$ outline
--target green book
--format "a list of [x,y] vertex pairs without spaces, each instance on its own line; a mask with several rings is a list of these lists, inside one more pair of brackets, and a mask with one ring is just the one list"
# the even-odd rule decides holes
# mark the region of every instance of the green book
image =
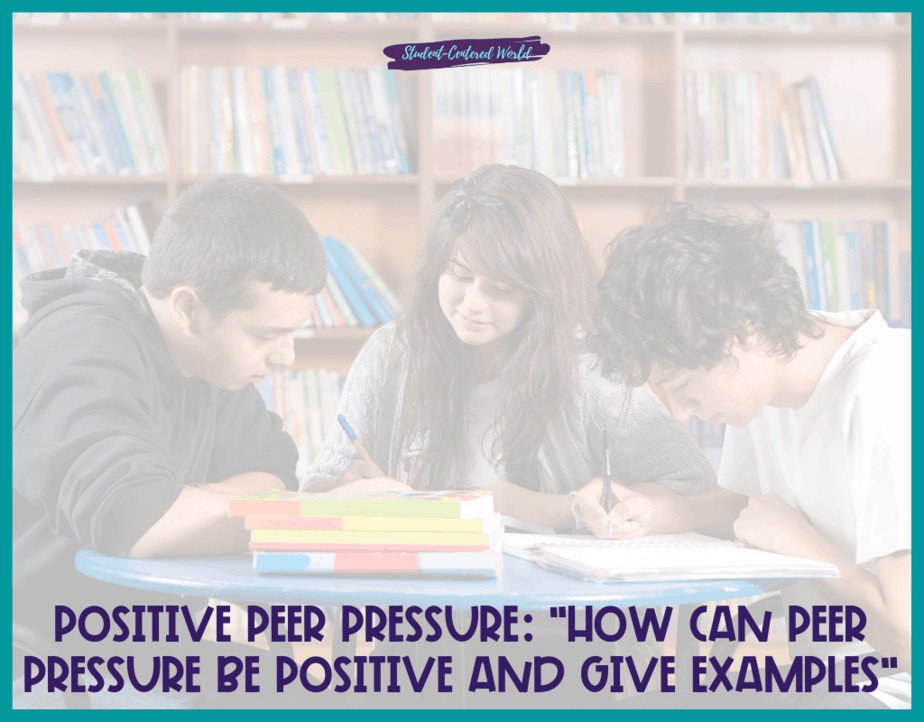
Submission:
[[352,157],[350,140],[348,133],[344,107],[340,95],[336,71],[332,69],[315,69],[315,74],[322,113],[332,151],[332,171],[334,175],[355,175],[355,170]]
[[234,499],[229,503],[229,515],[234,516],[267,516],[276,515],[322,517],[354,516],[421,517],[470,519],[490,516],[494,512],[491,492],[478,490],[430,490],[432,491],[386,492],[356,496],[280,491]]
[[836,240],[833,221],[822,221],[820,226],[824,260],[824,272],[826,281],[827,299],[827,310],[834,312],[848,310],[840,308],[839,289],[839,283],[843,283],[845,279],[839,279],[836,248],[835,247]]

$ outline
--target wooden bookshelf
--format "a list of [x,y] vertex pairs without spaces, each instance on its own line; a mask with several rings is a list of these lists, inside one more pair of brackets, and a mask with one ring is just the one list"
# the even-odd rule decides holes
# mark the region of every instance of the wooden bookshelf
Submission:
[[418,22],[397,20],[387,21],[319,21],[275,23],[261,22],[210,21],[206,22],[176,19],[178,33],[188,37],[215,35],[260,35],[273,37],[278,35],[295,34],[302,36],[326,37],[337,36],[345,38],[367,38],[371,36],[383,36],[387,39],[401,33],[415,33],[418,28]]
[[375,330],[368,328],[336,328],[334,329],[304,329],[297,332],[295,342],[296,353],[299,359],[298,368],[323,368],[346,374],[353,359]]
[[[552,46],[551,54],[530,69],[614,70],[623,80],[626,177],[608,179],[560,179],[599,263],[606,245],[621,227],[642,222],[661,201],[714,194],[721,203],[744,206],[762,205],[779,218],[806,218],[826,214],[847,219],[873,217],[910,224],[910,155],[911,145],[910,14],[899,14],[895,25],[857,26],[689,26],[680,15],[670,15],[665,25],[594,25],[563,28],[534,24],[443,22],[421,13],[415,19],[287,22],[201,22],[169,16],[143,20],[77,21],[46,24],[14,19],[14,71],[70,70],[76,72],[136,67],[145,70],[155,86],[170,155],[167,174],[155,176],[95,176],[46,180],[14,178],[14,216],[76,222],[130,200],[146,198],[162,213],[185,187],[205,176],[183,174],[179,166],[179,68],[190,64],[345,68],[382,66],[384,45],[458,37],[513,37],[540,33]],[[691,180],[684,174],[684,72],[692,70],[774,70],[787,83],[813,73],[821,82],[844,171],[844,181],[763,181]],[[319,231],[349,238],[391,286],[397,290],[411,271],[432,205],[455,180],[434,168],[433,72],[399,73],[398,84],[412,173],[393,176],[261,176],[292,196]],[[298,339],[299,365],[347,365],[370,332],[351,329],[318,333]]]
[[64,187],[75,186],[93,187],[120,186],[128,185],[133,186],[162,186],[167,183],[168,177],[164,175],[89,175],[85,176],[61,176],[47,179],[16,177],[13,178],[14,187],[49,187],[60,186]]
[[[319,175],[311,176],[254,174],[250,177],[257,178],[265,182],[282,187],[294,186],[299,187],[344,187],[352,189],[367,188],[377,189],[383,186],[390,187],[415,188],[419,185],[421,179],[415,174],[389,175],[359,175],[341,176]],[[177,178],[177,183],[188,185],[207,179],[208,175],[183,175]]]
[[792,42],[840,42],[844,43],[867,42],[885,42],[890,43],[896,40],[910,40],[910,25],[897,24],[889,26],[829,26],[823,27],[801,26],[742,26],[738,27],[722,26],[686,26],[681,31],[688,40],[718,42],[723,41],[737,43],[743,40],[766,40]]

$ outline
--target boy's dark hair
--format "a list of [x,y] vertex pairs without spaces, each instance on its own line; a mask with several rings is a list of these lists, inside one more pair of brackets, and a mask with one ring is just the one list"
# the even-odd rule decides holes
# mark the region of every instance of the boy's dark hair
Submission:
[[819,337],[822,324],[808,311],[797,275],[781,253],[771,217],[760,210],[752,220],[726,209],[671,201],[647,224],[623,230],[608,246],[605,272],[598,285],[598,299],[594,317],[593,343],[607,373],[616,375],[635,385],[646,382],[654,367],[673,370],[713,367],[729,354],[731,344],[756,334],[767,351],[790,359],[800,347],[800,336]]
[[314,295],[323,287],[326,277],[325,255],[317,234],[300,210],[276,189],[266,183],[239,175],[225,175],[206,180],[186,190],[168,211],[157,229],[143,272],[143,285],[155,298],[163,298],[179,285],[188,285],[195,289],[212,314],[221,319],[229,310],[250,304],[251,282],[266,282],[274,289]]

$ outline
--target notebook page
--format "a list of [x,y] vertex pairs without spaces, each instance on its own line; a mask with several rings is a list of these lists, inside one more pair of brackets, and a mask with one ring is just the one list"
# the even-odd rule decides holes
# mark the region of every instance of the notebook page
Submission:
[[548,545],[563,547],[615,549],[654,548],[658,549],[693,548],[698,549],[720,547],[735,548],[739,545],[733,541],[720,539],[692,532],[680,534],[652,535],[629,540],[607,539],[584,535],[503,534],[503,552],[522,558],[531,558],[538,547]]
[[712,546],[705,553],[702,547],[689,546],[673,547],[669,554],[665,554],[663,546],[608,548],[597,546],[573,546],[543,545],[536,550],[536,557],[541,563],[597,579],[660,579],[669,580],[779,578],[795,577],[810,578],[838,576],[837,568],[832,565],[811,560],[775,554],[759,550],[738,548],[733,546]]

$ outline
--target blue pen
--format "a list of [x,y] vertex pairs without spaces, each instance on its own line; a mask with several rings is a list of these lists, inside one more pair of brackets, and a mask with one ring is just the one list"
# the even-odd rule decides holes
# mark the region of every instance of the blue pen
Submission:
[[351,426],[342,414],[338,414],[337,420],[352,443],[362,458],[371,464],[375,464],[375,463],[364,448]]

